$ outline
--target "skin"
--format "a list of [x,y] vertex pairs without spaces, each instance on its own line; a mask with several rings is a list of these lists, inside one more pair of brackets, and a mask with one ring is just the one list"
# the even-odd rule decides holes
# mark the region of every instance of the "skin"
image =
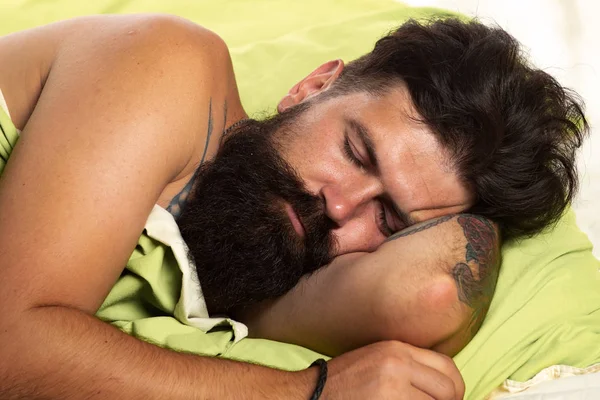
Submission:
[[[172,209],[183,200],[197,166],[213,157],[225,128],[247,116],[241,107],[227,47],[217,35],[181,19],[167,16],[140,15],[82,18],[0,38],[0,58],[12,62],[0,64],[0,83],[15,123],[23,132],[0,181],[0,342],[12,344],[0,348],[0,397],[5,398],[239,398],[240,393],[249,398],[308,398],[313,389],[318,371],[284,372],[242,363],[175,353],[140,341],[93,317],[122,270],[155,203]],[[461,398],[464,391],[462,380],[452,361],[445,356],[398,341],[382,341],[338,357],[329,363],[330,373],[324,396],[328,398]],[[386,192],[417,222],[440,213],[460,211],[465,199],[449,195],[439,204],[435,195],[416,201],[416,197],[437,185],[408,183],[406,195],[400,189],[406,182],[392,180],[390,173],[398,163],[391,150],[380,175],[361,172],[339,157],[339,145],[323,146],[323,157],[334,157],[336,163],[319,174],[290,152],[286,156],[303,172],[312,190],[321,190],[332,208],[349,215],[336,233],[345,252],[372,250],[386,238],[374,230],[374,196]],[[427,158],[419,159],[418,139],[391,143],[392,125],[371,123],[380,147],[395,146],[418,165],[427,165]],[[339,67],[324,66],[326,79],[305,80],[290,91],[304,102],[328,88]],[[323,135],[339,135],[339,119],[333,118],[326,126],[326,115],[315,115],[313,120],[306,120],[310,135],[318,135],[316,120]],[[350,177],[358,179],[368,188],[360,199],[351,198],[344,182]],[[383,118],[357,106],[363,98],[336,107],[355,107],[361,118]],[[419,183],[434,177],[440,171],[432,170],[419,177]],[[351,226],[364,232],[363,240],[350,235]],[[286,108],[287,96],[279,107]]]
[[[461,214],[442,217],[414,225],[390,237],[375,253],[351,253],[338,257],[329,266],[305,278],[291,291],[280,298],[244,312],[240,317],[248,326],[252,336],[293,343],[314,349],[322,353],[335,356],[371,343],[384,340],[397,340],[452,356],[456,354],[469,342],[481,323],[494,288],[499,258],[498,233],[496,228],[480,217],[467,214]],[[473,257],[470,251],[474,246],[485,251]],[[468,289],[472,287],[482,288],[480,292]],[[437,254],[432,254],[431,249],[439,250]],[[474,229],[474,223],[483,229]],[[482,233],[487,236],[481,241]]]
[[[324,270],[306,279],[292,292],[280,299],[241,312],[239,318],[250,326],[250,335],[299,344],[330,355],[337,355],[375,341],[393,339],[436,350],[452,356],[465,346],[473,334],[471,325],[473,314],[481,304],[460,291],[460,278],[449,268],[466,259],[464,248],[469,240],[469,233],[455,229],[459,224],[418,235],[407,240],[408,225],[416,225],[440,216],[465,211],[472,203],[472,195],[451,167],[450,156],[427,127],[419,122],[405,87],[399,86],[380,97],[357,93],[320,102],[300,118],[298,132],[287,134],[281,142],[282,152],[304,179],[308,189],[324,198],[326,214],[339,226],[334,231],[342,255]],[[279,112],[313,98],[330,86],[344,68],[340,61],[332,61],[320,67],[292,88],[279,104]],[[391,242],[379,248],[389,235],[378,221],[383,207],[387,226],[393,231],[403,231]],[[367,141],[349,121],[357,121],[369,133]],[[469,271],[477,276],[479,263],[464,263]],[[343,145],[346,134],[354,157],[347,154]],[[485,262],[492,263],[499,257],[492,253]],[[491,252],[497,245],[497,240],[487,244]],[[439,258],[431,249],[444,249]],[[429,265],[435,267],[414,269],[414,265]],[[447,241],[455,245],[448,249]]]
[[[426,126],[415,121],[416,114],[405,88],[400,85],[381,98],[361,93],[330,99],[310,109],[299,121],[299,133],[286,136],[282,151],[284,157],[296,168],[309,190],[320,195],[325,201],[327,215],[340,226],[333,232],[339,243],[339,254],[374,251],[390,235],[380,229],[377,222],[382,205],[385,207],[387,224],[395,232],[414,224],[440,216],[465,211],[472,203],[472,195],[450,166],[449,155]],[[343,70],[343,64],[338,60],[323,65],[292,88],[279,104],[279,112],[305,101],[309,101],[331,85]],[[359,122],[369,133],[375,160],[370,160],[365,142],[350,124],[350,119]],[[352,162],[344,150],[343,141],[346,133],[352,150],[361,165]],[[394,212],[395,206],[401,212]]]

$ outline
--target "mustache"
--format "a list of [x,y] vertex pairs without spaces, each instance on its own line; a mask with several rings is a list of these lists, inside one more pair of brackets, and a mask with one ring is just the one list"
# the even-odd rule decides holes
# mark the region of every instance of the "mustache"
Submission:
[[[327,253],[327,257],[321,257],[312,261],[315,265],[304,268],[306,273],[312,272],[324,264],[330,262],[338,247],[338,242],[336,238],[331,232],[339,226],[326,213],[326,207],[324,198],[310,192],[300,174],[288,163],[281,157],[280,149],[274,150],[278,141],[272,137],[275,129],[267,127],[270,123],[280,128],[284,124],[276,118],[267,122],[250,119],[244,120],[231,127],[226,136],[218,153],[219,158],[228,160],[229,173],[236,174],[244,182],[252,182],[255,178],[247,170],[247,166],[252,164],[261,159],[270,161],[262,165],[263,173],[273,178],[263,183],[267,191],[277,195],[281,199],[272,199],[273,204],[278,203],[282,200],[290,204],[298,216],[305,229],[304,247],[317,249],[316,253]],[[329,233],[327,245],[328,251],[324,250],[323,236],[320,232],[326,229]],[[285,213],[282,206],[280,210],[273,210],[274,213]],[[240,135],[243,135],[243,140],[238,141]],[[294,113],[303,111],[298,108]]]
[[[201,166],[198,172],[198,179],[178,222],[182,235],[188,246],[190,259],[194,259],[209,312],[214,313],[225,313],[238,307],[249,306],[266,299],[281,296],[293,287],[303,275],[311,273],[330,262],[337,250],[337,243],[332,232],[337,226],[326,214],[325,200],[321,196],[312,194],[299,174],[283,157],[274,135],[281,126],[269,121],[248,120],[231,130],[223,140],[214,159]],[[286,203],[292,207],[303,225],[306,235],[298,235],[286,210]]]

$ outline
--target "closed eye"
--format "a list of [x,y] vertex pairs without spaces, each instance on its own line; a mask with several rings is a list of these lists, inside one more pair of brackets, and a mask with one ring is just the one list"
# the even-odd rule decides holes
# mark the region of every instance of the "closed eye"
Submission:
[[344,152],[347,157],[353,164],[362,169],[365,167],[363,163],[358,157],[355,150],[353,145],[351,144],[347,131],[346,131],[344,135],[344,142],[343,146]]
[[394,202],[384,196],[382,201],[387,212],[387,216],[390,217],[391,222],[387,224],[389,225],[394,233],[405,229],[415,223],[393,203]]
[[378,223],[378,227],[384,236],[388,237],[395,233],[393,229],[389,226],[387,219],[386,210],[384,205],[382,201],[379,201]]

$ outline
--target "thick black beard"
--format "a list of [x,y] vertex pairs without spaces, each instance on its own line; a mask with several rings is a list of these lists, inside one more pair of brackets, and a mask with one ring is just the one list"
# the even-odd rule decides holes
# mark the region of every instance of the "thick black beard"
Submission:
[[[189,256],[195,262],[206,303],[210,314],[226,314],[284,294],[296,285],[301,277],[330,262],[335,245],[331,232],[336,224],[325,215],[323,200],[309,193],[296,173],[280,156],[275,144],[274,133],[290,124],[294,116],[280,116],[264,121],[248,120],[227,135],[214,160],[201,166],[193,191],[178,222],[183,237],[189,248]],[[301,238],[294,229],[284,209],[284,202],[290,203],[300,218],[305,229],[305,237]]]

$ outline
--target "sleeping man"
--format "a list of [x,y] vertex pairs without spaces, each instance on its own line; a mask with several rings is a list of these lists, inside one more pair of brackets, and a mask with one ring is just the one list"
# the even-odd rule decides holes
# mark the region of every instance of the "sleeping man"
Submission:
[[[168,16],[134,15],[76,19],[0,38],[0,86],[11,118],[0,112],[2,129],[0,199],[0,399],[138,398],[311,398],[318,376],[316,368],[291,373],[238,362],[176,353],[136,339],[93,317],[125,266],[154,204],[168,209],[176,219],[196,267],[210,313],[232,315],[247,323],[252,335],[301,344],[334,356],[322,397],[330,399],[372,398],[461,399],[464,388],[455,364],[444,354],[456,354],[480,324],[490,301],[499,266],[499,242],[534,234],[558,219],[573,196],[578,182],[573,157],[587,129],[579,101],[547,74],[526,64],[515,41],[504,30],[448,19],[424,25],[411,21],[379,41],[372,52],[346,65],[340,60],[328,62],[297,83],[279,103],[277,115],[263,121],[249,120],[241,105],[227,48],[216,35],[184,20]],[[10,134],[12,124],[21,130],[19,137]]]

